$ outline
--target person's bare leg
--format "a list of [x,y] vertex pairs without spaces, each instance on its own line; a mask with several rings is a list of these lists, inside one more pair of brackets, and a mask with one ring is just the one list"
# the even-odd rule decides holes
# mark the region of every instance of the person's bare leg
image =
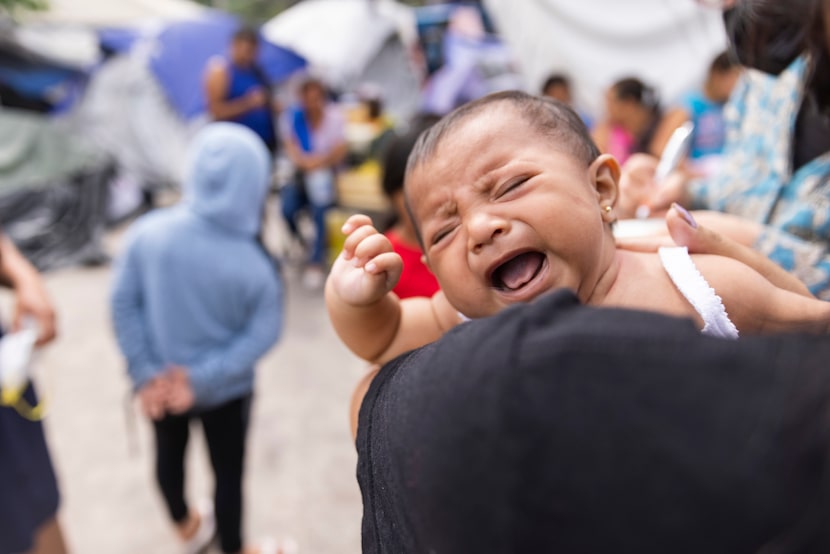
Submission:
[[67,554],[68,551],[66,545],[60,525],[56,517],[53,517],[39,528],[35,535],[34,547],[29,554]]

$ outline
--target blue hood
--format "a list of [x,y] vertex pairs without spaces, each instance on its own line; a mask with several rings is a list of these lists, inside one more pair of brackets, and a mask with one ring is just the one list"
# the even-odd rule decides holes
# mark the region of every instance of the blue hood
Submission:
[[251,236],[259,233],[270,176],[270,157],[265,145],[255,133],[245,127],[234,123],[219,122],[208,125],[198,133],[190,146],[187,175],[185,182],[185,202],[194,213],[231,232]]

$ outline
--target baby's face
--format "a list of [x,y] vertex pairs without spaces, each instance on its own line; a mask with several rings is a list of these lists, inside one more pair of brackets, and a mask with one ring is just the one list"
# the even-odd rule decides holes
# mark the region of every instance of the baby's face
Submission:
[[568,287],[586,301],[613,254],[614,244],[609,227],[610,215],[602,208],[613,203],[616,191],[599,190],[594,182],[594,165],[589,168],[576,157],[557,148],[551,139],[534,130],[511,106],[494,106],[477,115],[472,115],[442,139],[436,152],[408,176],[407,192],[413,213],[423,239],[427,261],[452,305],[468,317],[481,317],[494,314],[510,304],[529,301],[552,288]]

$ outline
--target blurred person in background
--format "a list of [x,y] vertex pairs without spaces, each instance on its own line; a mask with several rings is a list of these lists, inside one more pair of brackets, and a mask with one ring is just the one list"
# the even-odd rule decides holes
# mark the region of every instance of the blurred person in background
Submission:
[[247,127],[256,133],[263,141],[273,155],[277,146],[276,132],[274,122],[274,114],[276,107],[273,102],[270,83],[257,61],[259,49],[259,37],[256,30],[247,27],[240,29],[233,35],[228,57],[223,59],[212,59],[208,65],[205,77],[205,88],[208,110],[213,120],[235,122]]
[[367,154],[368,159],[381,160],[384,156],[394,136],[394,122],[390,116],[386,113],[381,92],[372,87],[368,86],[363,89],[360,95],[362,103],[366,106],[366,112],[367,122],[373,132],[373,137],[369,144]]
[[553,73],[546,79],[541,88],[541,95],[557,100],[576,110],[589,130],[593,127],[593,122],[590,117],[586,114],[576,109],[573,103],[573,99],[570,80],[565,74],[559,73]]
[[[67,551],[57,517],[59,495],[56,478],[47,448],[42,425],[38,417],[32,417],[32,409],[38,402],[32,383],[27,381],[22,395],[12,406],[4,402],[9,395],[8,384],[4,378],[0,383],[0,389],[4,401],[0,407],[0,554],[62,554]],[[21,331],[29,319],[38,329],[37,347],[52,342],[56,334],[55,312],[40,276],[37,271],[22,255],[7,237],[0,235],[0,283],[11,288],[14,294],[14,312],[10,332]]]
[[678,107],[671,110],[664,116],[655,138],[655,153],[662,153],[674,130],[688,121],[694,125],[691,147],[688,157],[693,171],[704,176],[717,173],[725,139],[723,109],[731,94],[740,75],[741,67],[729,52],[722,52],[711,62],[703,88],[685,94],[681,99]]
[[721,172],[712,179],[696,180],[679,171],[658,187],[652,176],[629,181],[620,191],[627,197],[626,205],[648,205],[654,210],[666,209],[673,201],[692,208],[714,210],[695,216],[702,222],[744,244],[755,248],[803,281],[812,293],[824,299],[830,299],[830,120],[830,46],[828,42],[830,4],[829,0],[800,0],[784,3],[773,0],[740,0],[718,3],[728,8],[724,15],[732,49],[746,68],[725,110],[726,138]]
[[384,233],[390,241],[395,252],[399,254],[403,260],[403,270],[399,281],[392,291],[400,298],[419,297],[430,297],[438,291],[439,286],[435,277],[423,261],[423,253],[420,246],[415,228],[407,210],[403,187],[407,161],[410,153],[421,133],[436,123],[441,118],[437,115],[423,114],[415,118],[410,128],[405,134],[395,137],[391,142],[385,156],[382,185],[384,192],[392,203],[394,214],[394,221],[391,227]]
[[[156,475],[169,515],[187,552],[199,552],[210,543],[217,529],[223,553],[267,552],[242,543],[242,527],[244,458],[257,361],[276,343],[282,326],[282,286],[280,276],[258,238],[261,225],[262,207],[268,189],[270,161],[266,147],[252,131],[236,123],[210,123],[196,136],[190,148],[185,197],[180,205],[148,214],[134,223],[115,273],[111,302],[116,337],[127,362],[128,373],[145,414],[153,421],[156,446]],[[185,501],[185,456],[191,420],[201,420],[215,479],[213,505],[206,503],[194,509]]]
[[356,94],[357,103],[350,109],[343,110],[348,112],[347,138],[348,150],[344,165],[350,168],[356,168],[360,170],[370,168],[379,169],[391,141],[395,136],[395,122],[385,109],[383,97],[379,88],[370,83],[360,86]]
[[633,154],[642,152],[655,153],[655,139],[662,112],[658,96],[654,89],[636,77],[627,77],[615,82],[606,93],[606,109],[605,120],[597,124],[592,133],[594,139],[601,152],[611,154],[622,164]]
[[558,100],[567,105],[571,105],[572,99],[570,81],[565,75],[556,73],[550,76],[545,80],[541,91],[542,95]]
[[324,283],[327,242],[325,220],[327,211],[336,203],[336,169],[344,159],[348,150],[345,132],[345,119],[337,106],[328,101],[326,86],[318,79],[310,78],[303,82],[300,88],[300,105],[286,109],[280,118],[280,133],[285,153],[295,168],[294,180],[282,189],[282,212],[292,234],[298,241],[303,242],[297,219],[304,210],[310,211],[315,233],[308,263],[303,276],[303,285],[310,290],[319,290]]

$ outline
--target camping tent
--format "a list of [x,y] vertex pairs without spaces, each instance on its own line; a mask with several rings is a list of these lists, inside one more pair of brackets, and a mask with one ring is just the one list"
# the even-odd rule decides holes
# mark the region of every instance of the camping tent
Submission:
[[595,115],[601,113],[603,92],[615,79],[628,76],[637,76],[656,86],[665,102],[670,103],[684,91],[699,84],[709,63],[725,46],[725,35],[719,11],[704,8],[692,1],[658,0],[593,0],[589,2],[575,2],[571,0],[530,0],[519,2],[507,0],[485,0],[485,4],[499,32],[513,49],[528,83],[534,91],[539,89],[546,76],[553,72],[564,72],[572,77],[578,106]]
[[54,59],[80,67],[88,68],[99,61],[99,42],[102,34],[111,40],[115,36],[127,38],[131,44],[142,32],[150,32],[159,26],[173,22],[197,19],[209,11],[205,6],[186,0],[49,0],[45,10],[23,12],[20,16],[21,24],[15,31],[16,40],[31,50]]
[[75,136],[65,123],[28,111],[7,108],[0,110],[0,217],[5,231],[32,262],[41,270],[77,262],[98,262],[104,258],[100,239],[105,219],[108,184],[114,170],[111,162],[86,144],[82,137]]
[[[139,206],[143,190],[181,184],[188,137],[206,118],[197,116],[202,109],[202,71],[210,56],[223,54],[238,22],[228,15],[179,1],[70,1],[52,0],[54,11],[1,36],[0,61],[13,60],[0,66],[0,101],[10,98],[7,88],[31,108],[41,106],[40,112],[49,111],[48,99],[63,81],[80,76],[89,82],[74,108],[58,117],[0,109],[0,220],[27,256],[43,269],[80,261],[101,260],[100,237],[106,219],[121,216]],[[274,80],[285,76],[306,63],[298,55],[265,43],[262,49],[265,73]],[[73,34],[78,37],[94,36],[94,52],[69,48]],[[98,37],[100,32],[114,55],[98,64]],[[171,12],[156,11],[155,7],[178,6]],[[94,28],[98,25],[115,25],[129,24],[120,28]]]
[[24,108],[40,112],[46,112],[52,110],[54,106],[66,100],[74,85],[86,78],[83,71],[70,65],[32,51],[19,43],[11,32],[0,32],[0,105]]
[[[153,32],[138,37],[129,50],[108,60],[94,75],[76,115],[78,127],[94,140],[99,147],[117,159],[123,172],[146,187],[153,188],[163,185],[178,185],[182,180],[184,155],[190,135],[206,120],[202,77],[205,66],[212,56],[223,54],[238,23],[234,18],[220,12],[207,12],[196,18],[161,26]],[[269,43],[262,43],[260,62],[267,76],[276,83],[305,65],[305,61],[294,53]]]
[[412,9],[392,0],[305,0],[280,14],[262,27],[263,37],[293,50],[305,58],[313,71],[317,73],[331,86],[343,92],[354,91],[362,85],[371,83],[381,90],[387,110],[400,119],[408,117],[418,108],[420,80],[410,56],[416,37],[415,15]]
[[525,88],[521,77],[516,70],[513,54],[498,36],[494,35],[488,27],[486,15],[479,7],[457,4],[429,5],[417,10],[419,31],[421,43],[430,73],[423,95],[423,109],[429,113],[445,114],[459,105],[493,92]]

